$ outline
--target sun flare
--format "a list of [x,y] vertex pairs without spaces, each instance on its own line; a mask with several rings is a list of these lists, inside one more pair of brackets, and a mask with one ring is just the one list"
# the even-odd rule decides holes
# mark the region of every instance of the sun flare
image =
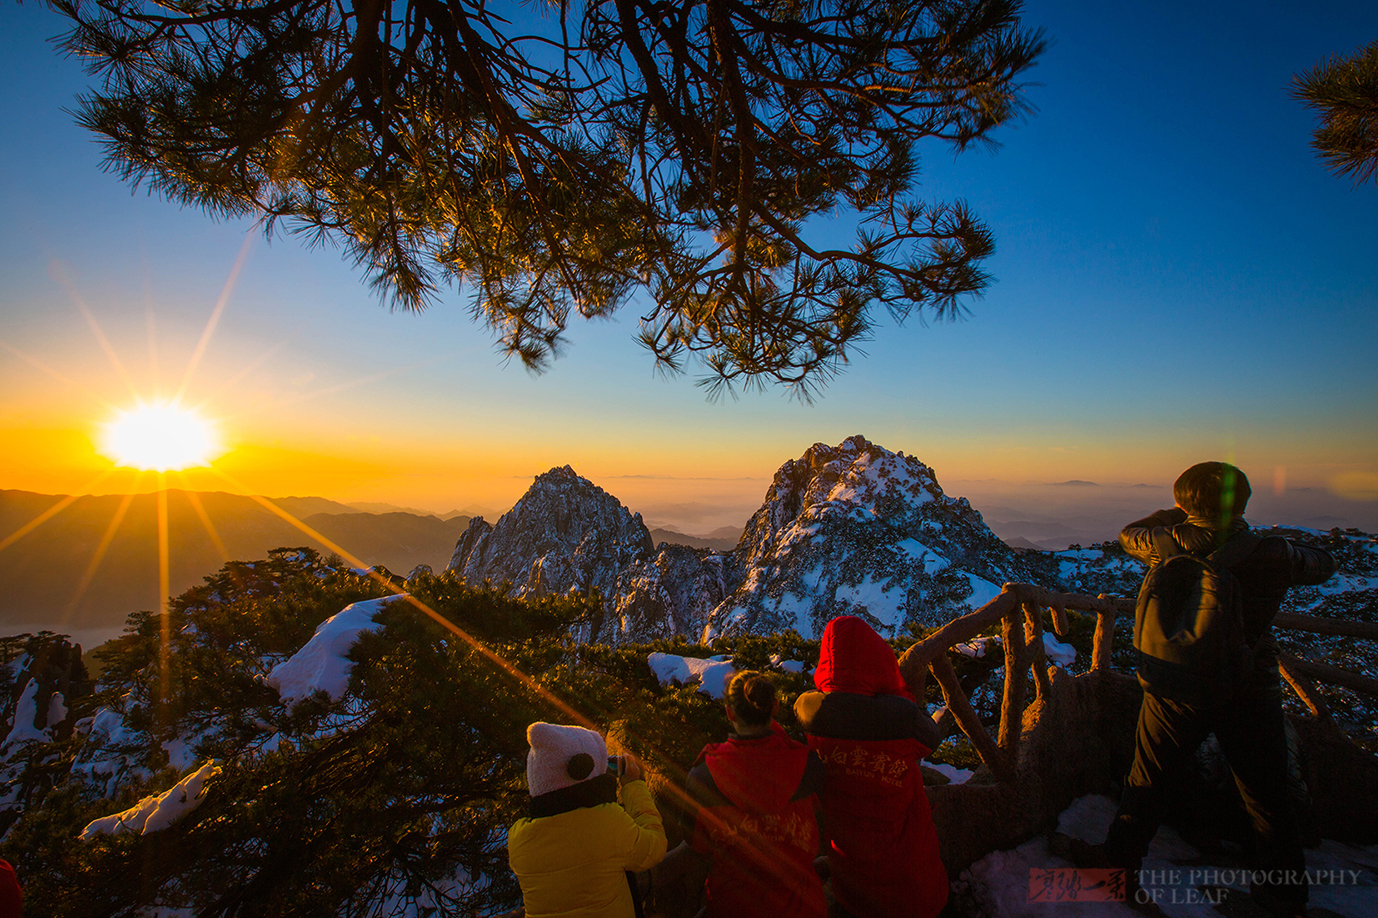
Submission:
[[155,403],[140,406],[130,411],[120,413],[106,428],[101,453],[122,466],[161,472],[206,466],[223,451],[218,444],[212,425],[195,414],[176,405]]

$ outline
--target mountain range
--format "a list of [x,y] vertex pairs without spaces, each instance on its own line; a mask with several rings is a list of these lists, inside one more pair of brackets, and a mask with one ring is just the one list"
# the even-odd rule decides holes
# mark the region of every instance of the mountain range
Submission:
[[523,498],[494,524],[476,516],[460,539],[448,567],[471,582],[505,583],[514,595],[535,596],[596,589],[603,599],[604,615],[588,624],[583,640],[620,642],[679,636],[694,640],[723,633],[793,631],[816,638],[826,621],[840,614],[859,614],[885,635],[901,635],[910,623],[935,624],[984,604],[1009,579],[1054,584],[1057,570],[1049,555],[1016,551],[999,539],[965,499],[946,496],[931,469],[920,461],[854,436],[835,447],[818,443],[781,467],[737,544],[729,550],[655,541],[640,516],[566,465],[537,477]]
[[[130,612],[158,607],[157,499],[155,494],[69,497],[0,488],[0,543],[14,539],[0,550],[0,634],[46,629],[91,635],[118,633]],[[369,566],[380,565],[402,575],[423,564],[439,571],[445,567],[472,516],[500,514],[477,505],[443,514],[379,503],[346,504],[312,495],[271,498],[270,503]],[[278,546],[308,546],[329,555],[331,548],[322,540],[313,538],[253,498],[221,492],[196,492],[168,490],[169,595],[178,595],[231,560],[259,558]],[[651,529],[652,540],[727,551],[735,546],[741,530],[719,530],[701,538],[667,529]],[[13,537],[66,501],[65,507],[17,538]]]
[[[1119,555],[1095,548],[1095,564],[1076,552],[1049,552],[1050,543],[1012,536],[1002,541],[967,499],[946,495],[932,469],[914,457],[885,449],[858,434],[835,446],[819,443],[781,466],[744,530],[721,530],[702,537],[647,527],[640,515],[566,465],[537,476],[526,494],[507,513],[439,516],[398,510],[376,513],[317,497],[251,498],[217,492],[167,491],[168,592],[176,596],[231,560],[261,558],[272,548],[306,546],[326,554],[341,545],[355,562],[406,574],[418,566],[456,571],[472,582],[489,581],[523,597],[597,589],[604,614],[587,623],[582,639],[617,642],[791,629],[814,638],[828,619],[840,614],[861,614],[883,633],[899,637],[910,625],[935,625],[977,607],[996,594],[1003,582],[1016,580],[1092,592],[1133,593],[1139,572]],[[156,495],[63,498],[12,490],[0,493],[0,634],[47,629],[82,635],[88,643],[117,633],[129,612],[158,606],[158,533]],[[275,510],[301,520],[318,539],[291,524]]]
[[[0,489],[0,543],[10,538],[66,501],[66,506],[0,550],[0,632],[51,630],[67,632],[120,631],[129,612],[159,607],[158,511],[156,494],[66,497]],[[311,537],[255,499],[227,493],[168,490],[167,495],[167,529],[170,595],[177,595],[219,569],[228,560],[260,558],[280,546],[309,546],[327,555],[332,552],[325,540],[343,547],[366,565],[381,565],[404,574],[421,563],[442,569],[470,519],[464,515],[447,519],[401,512],[363,513],[342,504],[315,497],[279,498],[271,503],[325,539]]]

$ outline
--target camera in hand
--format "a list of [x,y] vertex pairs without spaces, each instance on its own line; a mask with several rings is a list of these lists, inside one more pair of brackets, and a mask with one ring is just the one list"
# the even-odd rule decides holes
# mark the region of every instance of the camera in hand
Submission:
[[621,777],[625,772],[625,759],[621,756],[609,755],[607,761],[607,769],[608,773]]

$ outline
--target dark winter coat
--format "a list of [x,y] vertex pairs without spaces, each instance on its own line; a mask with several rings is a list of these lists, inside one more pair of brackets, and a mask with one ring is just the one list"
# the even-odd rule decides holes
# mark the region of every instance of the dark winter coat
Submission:
[[832,620],[825,629],[815,683],[820,691],[802,694],[795,704],[795,715],[824,764],[823,820],[834,898],[853,914],[870,918],[933,918],[946,903],[949,887],[918,763],[938,740],[935,724],[909,696],[891,648],[862,619],[849,616]]
[[[1256,671],[1266,678],[1276,679],[1277,647],[1268,632],[1288,589],[1293,586],[1322,583],[1334,574],[1337,566],[1333,557],[1324,551],[1297,545],[1278,535],[1261,538],[1255,549],[1231,569],[1239,583],[1243,610],[1245,639],[1255,648]],[[1122,530],[1119,539],[1126,552],[1152,567],[1160,561],[1152,539],[1153,528],[1166,528],[1175,542],[1187,551],[1196,554],[1209,554],[1227,541],[1250,531],[1244,518],[1236,518],[1226,527],[1215,526],[1204,520],[1190,517],[1182,509],[1173,507],[1129,524]]]
[[707,918],[823,918],[826,907],[821,881],[812,864],[820,846],[815,811],[823,776],[822,766],[808,747],[788,738],[776,723],[770,733],[761,736],[731,737],[724,743],[707,745],[688,775],[687,791],[700,806],[688,835],[693,849],[714,858],[706,882]]

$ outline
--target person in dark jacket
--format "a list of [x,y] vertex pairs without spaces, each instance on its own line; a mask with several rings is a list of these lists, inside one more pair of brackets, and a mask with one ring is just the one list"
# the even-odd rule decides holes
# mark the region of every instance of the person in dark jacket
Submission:
[[840,905],[858,918],[933,918],[948,899],[949,886],[918,763],[942,741],[938,726],[910,696],[890,646],[861,618],[846,615],[829,622],[822,637],[820,659],[814,677],[818,691],[801,694],[794,707],[797,719],[824,765],[823,824],[833,896]]
[[1153,530],[1164,530],[1183,551],[1204,557],[1235,539],[1251,539],[1257,544],[1231,567],[1242,599],[1244,636],[1252,651],[1252,665],[1229,697],[1191,704],[1145,690],[1137,728],[1135,756],[1125,782],[1120,805],[1101,852],[1110,865],[1128,868],[1133,891],[1138,869],[1170,801],[1165,790],[1211,731],[1216,734],[1251,820],[1255,838],[1256,873],[1282,881],[1255,884],[1251,892],[1256,902],[1275,915],[1303,916],[1308,895],[1300,822],[1288,794],[1288,755],[1276,646],[1268,630],[1290,586],[1322,583],[1334,573],[1337,564],[1327,552],[1296,545],[1278,536],[1259,538],[1242,517],[1251,492],[1245,473],[1224,462],[1205,462],[1187,469],[1174,483],[1175,506],[1129,524],[1118,537],[1126,552],[1153,567],[1161,561]]
[[774,719],[779,703],[773,682],[761,673],[746,671],[736,673],[728,686],[725,708],[734,733],[723,743],[706,745],[687,776],[686,792],[697,804],[685,833],[693,850],[712,859],[705,885],[707,904],[702,916],[715,918],[824,918],[826,907],[822,883],[812,864],[819,848],[815,808],[823,777],[823,766],[807,746],[788,738]]

